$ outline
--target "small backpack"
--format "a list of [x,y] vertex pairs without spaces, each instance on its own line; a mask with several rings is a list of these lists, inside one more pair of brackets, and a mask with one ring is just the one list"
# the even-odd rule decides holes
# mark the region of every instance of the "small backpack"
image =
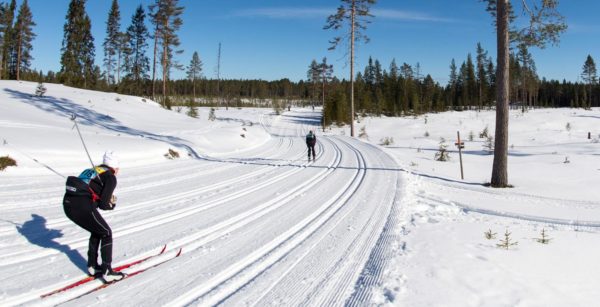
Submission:
[[85,196],[91,198],[94,203],[100,198],[93,190],[89,185],[90,182],[101,174],[107,171],[109,169],[101,166],[97,166],[93,168],[85,169],[78,177],[72,176],[68,176],[66,183],[66,195],[73,196]]

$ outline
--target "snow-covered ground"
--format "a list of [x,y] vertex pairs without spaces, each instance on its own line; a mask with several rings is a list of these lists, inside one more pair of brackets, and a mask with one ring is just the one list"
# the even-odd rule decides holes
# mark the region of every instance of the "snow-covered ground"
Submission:
[[[491,189],[481,185],[490,181],[493,157],[485,147],[486,139],[478,136],[487,127],[492,137],[495,130],[495,111],[448,112],[412,118],[364,118],[357,126],[357,131],[363,128],[370,143],[379,144],[386,138],[393,138],[393,143],[385,146],[385,151],[394,156],[401,170],[408,172],[402,188],[404,197],[396,214],[399,221],[394,240],[396,253],[387,268],[383,283],[375,290],[374,299],[376,303],[409,306],[595,306],[600,298],[600,262],[600,190],[597,186],[600,181],[600,108],[589,111],[578,109],[544,109],[525,112],[511,110],[509,141],[509,181],[515,188]],[[450,161],[442,162],[434,160],[442,137],[448,146]],[[457,146],[457,130],[465,144],[463,151],[464,181],[460,176],[460,161]],[[507,231],[511,233],[510,238],[519,243],[506,250],[496,247]],[[541,238],[542,229],[552,238],[549,244],[540,244],[536,239]],[[484,233],[490,230],[498,235],[492,240],[486,239]],[[337,128],[331,133],[342,134]]]
[[[0,173],[0,305],[200,305],[253,306],[322,305],[481,306],[593,306],[599,299],[600,216],[600,175],[599,110],[540,110],[511,113],[510,132],[509,180],[514,189],[491,189],[481,185],[490,179],[492,156],[485,152],[480,132],[494,133],[494,112],[449,112],[412,118],[362,118],[356,129],[363,127],[368,137],[357,140],[342,135],[342,130],[319,131],[319,110],[295,109],[277,116],[269,109],[217,109],[215,121],[208,121],[208,109],[200,109],[199,119],[163,109],[143,98],[82,90],[48,83],[46,98],[32,97],[36,83],[0,80],[0,156],[11,155],[19,164]],[[102,283],[95,281],[46,298],[39,297],[84,277],[88,234],[66,219],[61,206],[65,180],[59,176],[76,174],[90,165],[70,116],[76,112],[78,125],[95,163],[106,149],[115,150],[122,160],[117,191],[119,201],[116,210],[102,213],[114,231],[114,266],[157,253],[166,244],[166,253],[124,271],[148,270],[109,287],[85,295]],[[318,130],[317,162],[306,162],[304,136],[310,129]],[[455,143],[457,129],[465,142],[463,156],[465,179],[461,180]],[[446,139],[451,158],[448,163],[433,160],[441,137]],[[516,244],[507,250],[495,246],[508,230]],[[542,228],[551,238],[550,244],[537,243]],[[181,154],[179,159],[166,159],[169,148]],[[488,241],[483,234],[491,228],[497,238]],[[379,146],[381,138],[393,138],[393,144]]]

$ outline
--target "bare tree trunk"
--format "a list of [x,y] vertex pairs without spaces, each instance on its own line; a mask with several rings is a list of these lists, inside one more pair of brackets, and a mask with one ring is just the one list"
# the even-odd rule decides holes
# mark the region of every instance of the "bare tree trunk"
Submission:
[[497,60],[497,94],[496,119],[494,156],[491,183],[491,187],[508,187],[507,165],[508,137],[509,105],[508,101],[509,95],[509,56],[508,19],[507,9],[509,0],[497,0],[497,51],[498,55]]
[[21,48],[22,42],[22,37],[20,34],[19,37],[17,45],[17,54],[16,73],[16,80],[19,81],[20,79],[20,67],[22,52]]
[[153,59],[152,78],[152,99],[156,101],[155,94],[155,87],[156,67],[156,63],[157,53],[158,43],[157,45],[158,39],[158,21],[157,24],[155,28],[154,39],[154,54]]
[[162,67],[163,86],[162,91],[163,97],[163,101],[166,102],[166,86],[167,66],[167,52],[166,41],[163,47]]
[[351,132],[351,137],[354,137],[354,81],[353,77],[354,73],[354,52],[355,30],[355,23],[356,5],[355,0],[352,1],[351,20],[351,55],[350,59],[351,63],[350,68],[350,72],[351,94],[351,114],[350,118],[351,122],[350,124]]
[[[168,73],[167,69],[168,63],[168,51],[169,41],[167,35],[167,30],[163,35],[163,54],[162,61],[163,89],[163,100],[168,109],[170,109],[170,103],[167,103],[167,73]],[[167,29],[168,24],[166,23],[169,22],[165,19],[164,29]]]
[[122,57],[121,52],[120,47],[119,47],[117,63],[116,71],[117,77],[115,81],[116,84],[118,85],[120,81],[120,71],[121,55]]
[[195,102],[196,97],[195,84],[196,80],[196,76],[195,73],[192,80],[193,88],[193,92],[194,104]]

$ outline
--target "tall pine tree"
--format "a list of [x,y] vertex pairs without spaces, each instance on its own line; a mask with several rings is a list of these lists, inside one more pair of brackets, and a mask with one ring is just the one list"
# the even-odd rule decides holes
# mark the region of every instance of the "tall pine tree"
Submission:
[[126,62],[126,78],[128,81],[132,81],[132,92],[136,94],[142,94],[143,84],[146,79],[148,79],[149,63],[149,59],[146,55],[146,50],[148,46],[147,39],[149,36],[148,30],[145,24],[145,17],[146,17],[143,6],[139,5],[132,17],[131,24],[127,29],[128,47],[129,53]]
[[321,75],[320,72],[320,67],[316,60],[314,59],[313,59],[310,64],[307,73],[307,80],[311,85],[311,105],[315,106],[314,105],[314,101],[316,100],[317,94],[317,90]]
[[487,5],[487,9],[495,19],[494,23],[497,35],[497,66],[496,89],[496,122],[495,135],[494,158],[491,179],[491,186],[500,188],[509,187],[507,169],[508,141],[509,99],[510,95],[509,86],[509,60],[510,56],[509,49],[510,42],[509,37],[511,36],[517,41],[528,46],[537,46],[544,49],[547,42],[558,43],[559,35],[565,31],[567,27],[562,16],[557,12],[558,0],[540,0],[538,5],[530,6],[523,0],[523,10],[529,18],[529,25],[519,30],[511,30],[510,26],[512,9],[509,0],[483,0]]
[[587,83],[589,93],[587,97],[588,98],[587,105],[588,109],[592,104],[592,86],[596,84],[598,80],[597,75],[597,71],[595,63],[591,55],[588,55],[584,64],[582,74],[581,74],[583,81]]
[[115,72],[119,70],[118,64],[115,63],[115,57],[117,54],[120,46],[119,42],[120,38],[120,15],[119,6],[117,0],[113,0],[108,16],[106,32],[106,36],[103,43],[104,53],[104,64],[106,71],[107,84],[113,84],[119,82],[114,76]]
[[197,52],[194,52],[194,53],[191,60],[187,70],[187,76],[190,81],[191,81],[193,90],[193,96],[195,102],[196,94],[196,81],[201,78],[202,67],[202,63]]
[[14,49],[16,53],[13,57],[16,60],[15,65],[15,78],[20,81],[20,72],[29,70],[32,58],[31,53],[32,47],[31,43],[35,36],[31,28],[36,25],[33,20],[33,16],[26,0],[24,0],[19,10],[14,29],[14,42],[16,45]]
[[375,4],[376,0],[341,0],[342,3],[335,14],[329,16],[326,25],[323,29],[332,29],[337,30],[347,26],[349,34],[336,37],[332,40],[330,50],[334,49],[341,43],[343,38],[345,37],[349,38],[350,62],[350,116],[349,116],[351,136],[354,137],[354,75],[355,43],[361,40],[368,42],[368,38],[363,32],[370,21],[366,18],[373,17],[370,13],[370,6]]
[[87,88],[92,86],[96,83],[98,74],[94,65],[94,57],[95,53],[94,48],[93,37],[91,33],[91,22],[89,17],[85,11],[85,0],[71,0],[68,10],[64,27],[64,36],[61,51],[61,60],[60,81],[67,85]]
[[171,104],[168,98],[167,86],[171,68],[181,68],[174,59],[174,54],[180,54],[184,50],[173,50],[181,44],[177,32],[183,23],[180,16],[183,12],[184,8],[178,4],[179,0],[157,0],[151,7],[152,13],[152,21],[156,26],[155,41],[158,40],[161,48],[160,54],[161,60],[163,83],[163,105],[170,110]]
[[488,83],[486,70],[487,52],[483,48],[478,42],[476,51],[477,55],[476,56],[476,76],[477,80],[478,102],[478,110],[482,109],[487,98],[487,90],[489,85]]
[[5,79],[10,78],[9,71],[9,67],[14,48],[14,33],[13,29],[14,25],[14,18],[16,7],[16,0],[11,0],[10,4],[1,4],[0,25],[0,29],[2,33],[2,54],[0,66],[1,72],[0,76]]

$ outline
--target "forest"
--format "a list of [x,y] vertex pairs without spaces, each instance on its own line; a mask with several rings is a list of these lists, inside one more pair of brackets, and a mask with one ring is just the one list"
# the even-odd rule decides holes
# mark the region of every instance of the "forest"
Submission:
[[[31,66],[35,22],[26,0],[17,9],[16,0],[0,5],[0,36],[2,44],[1,53],[0,78],[6,79],[65,84],[74,87],[142,96],[155,100],[166,108],[189,108],[188,115],[196,116],[195,108],[199,106],[232,107],[263,107],[284,108],[291,105],[323,105],[323,125],[344,124],[350,121],[350,104],[349,93],[353,81],[355,114],[365,116],[408,116],[452,110],[495,108],[496,72],[494,61],[480,43],[464,59],[452,60],[448,65],[448,84],[440,84],[420,68],[420,63],[410,64],[394,60],[386,65],[371,56],[362,69],[358,68],[352,80],[333,78],[334,68],[324,57],[320,63],[314,60],[307,65],[306,80],[245,80],[203,76],[202,62],[196,51],[187,66],[175,61],[176,55],[182,52],[177,32],[184,23],[181,16],[185,8],[175,0],[156,0],[146,8],[142,4],[138,7],[123,32],[118,0],[113,0],[106,21],[106,37],[101,45],[105,60],[100,65],[94,62],[96,50],[91,32],[91,21],[85,10],[85,0],[72,0],[66,12],[61,57],[61,68],[58,72],[37,70]],[[596,68],[593,58],[582,59],[582,82],[551,80],[538,76],[534,59],[525,44],[511,46],[509,65],[510,106],[524,111],[530,108],[551,107],[591,108],[600,105]],[[186,71],[186,78],[172,80],[170,76],[174,69]]]

